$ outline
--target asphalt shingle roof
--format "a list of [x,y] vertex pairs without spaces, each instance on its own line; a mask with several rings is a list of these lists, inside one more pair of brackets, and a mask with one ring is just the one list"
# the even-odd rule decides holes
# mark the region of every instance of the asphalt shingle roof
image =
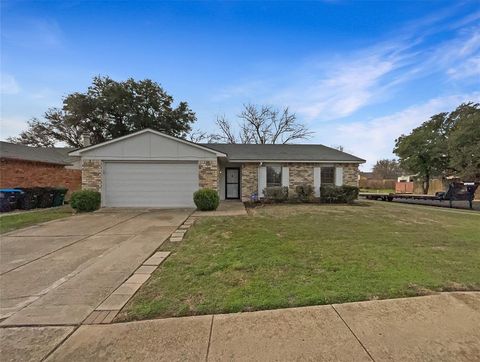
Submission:
[[365,160],[344,152],[323,145],[315,144],[218,144],[210,143],[202,145],[218,151],[227,154],[229,160],[262,161],[331,161],[356,162],[363,163]]
[[69,156],[67,154],[74,149],[72,148],[56,148],[32,147],[23,145],[0,141],[0,157],[3,158],[31,161],[65,165],[70,165],[78,158]]

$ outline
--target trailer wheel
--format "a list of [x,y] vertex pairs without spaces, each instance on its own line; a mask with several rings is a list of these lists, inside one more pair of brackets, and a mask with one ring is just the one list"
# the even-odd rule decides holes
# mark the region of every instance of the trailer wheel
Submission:
[[390,202],[394,201],[393,200],[393,197],[389,197],[391,196],[387,197],[387,201]]

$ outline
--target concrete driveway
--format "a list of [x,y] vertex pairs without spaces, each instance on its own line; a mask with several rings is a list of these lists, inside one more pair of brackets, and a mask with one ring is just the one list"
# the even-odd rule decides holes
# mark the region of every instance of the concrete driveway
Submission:
[[96,213],[79,215],[19,230],[2,236],[0,243],[1,258],[0,269],[0,302],[1,326],[78,325],[147,259],[193,211],[188,209],[174,210],[106,209]]

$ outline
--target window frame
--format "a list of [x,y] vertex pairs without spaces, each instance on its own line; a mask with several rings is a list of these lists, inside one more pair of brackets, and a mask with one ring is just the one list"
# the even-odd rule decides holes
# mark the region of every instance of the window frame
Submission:
[[[282,175],[283,169],[282,165],[276,164],[267,164],[266,166],[265,164],[266,170],[266,187],[281,187],[282,185]],[[278,182],[269,183],[269,168],[279,168],[278,177]]]
[[[334,186],[335,184],[335,177],[336,171],[334,166],[330,166],[326,167],[321,167],[321,176],[320,174],[321,181],[321,185],[330,185]],[[330,169],[332,170],[331,173],[332,182],[326,182],[325,179],[324,171],[327,171],[327,169],[330,170]]]

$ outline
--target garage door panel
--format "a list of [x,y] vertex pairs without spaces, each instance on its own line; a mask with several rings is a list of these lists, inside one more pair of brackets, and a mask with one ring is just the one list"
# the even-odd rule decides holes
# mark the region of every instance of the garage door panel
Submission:
[[110,163],[106,162],[104,172],[104,178],[105,206],[118,207],[193,207],[193,192],[198,189],[198,167],[196,163],[129,163],[125,162],[117,163]]

